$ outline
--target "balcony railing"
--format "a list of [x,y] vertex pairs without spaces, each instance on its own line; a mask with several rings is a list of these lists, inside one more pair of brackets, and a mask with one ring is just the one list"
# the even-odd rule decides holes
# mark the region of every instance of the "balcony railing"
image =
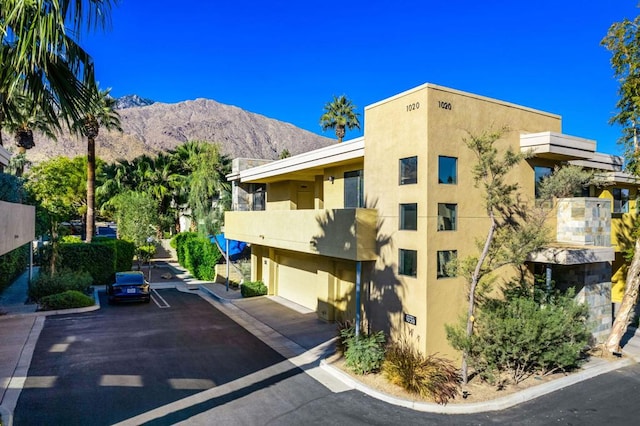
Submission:
[[376,260],[377,213],[375,209],[362,209],[304,210],[287,210],[236,212],[226,212],[225,217],[225,236],[230,239],[276,248],[357,261]]

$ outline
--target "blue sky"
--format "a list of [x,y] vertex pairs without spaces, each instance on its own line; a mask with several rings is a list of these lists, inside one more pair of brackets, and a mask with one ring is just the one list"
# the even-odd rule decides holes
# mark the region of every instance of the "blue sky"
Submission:
[[[95,59],[101,88],[111,87],[115,98],[132,93],[167,104],[204,97],[290,123],[313,132],[333,137],[332,131],[322,132],[318,122],[324,106],[335,95],[348,95],[364,116],[364,106],[427,82],[512,102],[563,116],[563,133],[596,140],[598,152],[620,153],[618,129],[607,124],[615,109],[617,84],[612,75],[610,55],[599,43],[612,23],[640,14],[636,0],[540,0],[533,2],[511,0],[461,1],[449,0],[419,0],[326,2],[315,0],[156,1],[122,0],[113,12],[111,30],[83,37],[81,43]],[[347,139],[361,135],[357,132],[347,132]]]

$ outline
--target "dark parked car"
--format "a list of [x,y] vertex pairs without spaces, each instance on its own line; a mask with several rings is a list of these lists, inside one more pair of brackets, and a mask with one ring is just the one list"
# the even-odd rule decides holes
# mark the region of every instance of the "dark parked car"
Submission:
[[109,303],[124,301],[142,301],[148,303],[151,299],[149,283],[146,281],[143,273],[139,271],[128,271],[126,272],[117,272],[116,275],[115,282],[107,285],[106,289]]

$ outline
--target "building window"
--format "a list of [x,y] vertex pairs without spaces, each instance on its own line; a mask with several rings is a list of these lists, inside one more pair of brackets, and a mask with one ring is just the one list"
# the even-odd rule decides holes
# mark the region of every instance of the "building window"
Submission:
[[262,184],[255,184],[250,187],[252,200],[251,207],[250,205],[250,210],[255,211],[265,211],[266,185]]
[[399,249],[399,260],[398,273],[401,275],[416,277],[417,275],[417,251],[413,250],[409,250]]
[[613,194],[613,213],[629,213],[629,189],[613,188],[612,192]]
[[540,198],[540,186],[542,181],[553,173],[553,169],[550,167],[538,166],[534,166],[535,178],[535,198]]
[[456,271],[454,265],[454,263],[457,258],[457,250],[447,250],[445,251],[437,251],[437,278],[456,277]]
[[399,184],[402,185],[409,184],[413,184],[417,183],[417,157],[417,156],[400,159],[400,171]]
[[439,156],[438,169],[438,182],[441,184],[457,184],[457,158],[444,156]]
[[348,171],[344,173],[344,208],[360,208],[364,207],[363,171],[364,170]]
[[457,204],[438,203],[438,231],[455,231],[457,228]]
[[400,230],[417,230],[417,203],[411,203],[409,204],[400,204]]

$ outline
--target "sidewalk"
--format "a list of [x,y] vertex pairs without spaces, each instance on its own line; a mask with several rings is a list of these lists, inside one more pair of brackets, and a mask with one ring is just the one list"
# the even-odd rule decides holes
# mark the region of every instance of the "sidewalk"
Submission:
[[[335,325],[319,320],[314,312],[279,297],[269,296],[243,299],[239,290],[217,283],[198,281],[176,264],[169,260],[156,263],[156,268],[151,270],[152,288],[176,288],[181,291],[198,294],[228,316],[334,392],[355,389],[389,403],[421,411],[454,414],[471,413],[501,410],[555,391],[590,378],[640,361],[640,331],[630,328],[622,341],[624,358],[613,362],[593,357],[585,365],[580,372],[488,402],[442,405],[405,400],[382,394],[365,386],[340,370],[327,364],[324,359],[333,353],[336,333]],[[0,409],[4,424],[10,426],[12,413],[30,364],[32,354],[46,316],[64,312],[35,312],[36,305],[25,305],[28,276],[26,271],[0,297],[0,311],[7,314],[0,316]],[[97,305],[83,310],[68,310],[63,313],[82,312],[101,307]]]
[[[326,347],[320,363],[322,370],[336,379],[349,389],[355,389],[388,403],[419,411],[446,414],[467,414],[502,410],[561,389],[608,372],[613,371],[640,361],[640,331],[630,327],[621,342],[624,358],[612,362],[592,356],[583,366],[579,372],[490,401],[471,403],[459,403],[444,405],[402,399],[381,393],[368,387],[341,370],[328,364],[324,359],[333,352],[333,345],[330,350]],[[222,307],[231,306],[240,310],[252,320],[250,324],[239,323],[259,338],[263,333],[253,331],[252,327],[260,326],[271,330],[278,336],[286,338],[295,349],[288,358],[299,355],[306,350],[319,347],[337,336],[335,325],[318,320],[315,313],[279,297],[270,296],[246,299],[239,299],[235,293],[227,292],[224,285],[205,283],[200,285],[201,289],[220,302]],[[277,345],[267,339],[262,339],[275,349]],[[235,320],[233,311],[225,313]],[[334,392],[341,387],[334,384]]]

